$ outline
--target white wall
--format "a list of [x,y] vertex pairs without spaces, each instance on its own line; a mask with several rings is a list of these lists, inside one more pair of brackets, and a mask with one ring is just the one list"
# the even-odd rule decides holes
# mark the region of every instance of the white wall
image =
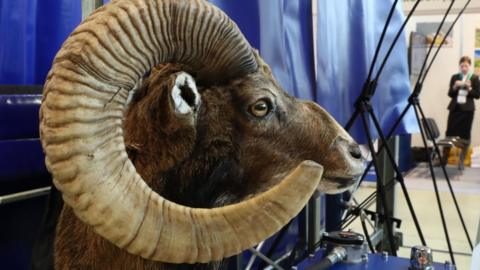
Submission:
[[[451,75],[458,72],[458,60],[463,55],[469,55],[474,61],[474,51],[475,29],[480,27],[480,13],[467,13],[460,18],[453,30],[453,43],[452,47],[443,47],[440,51],[425,81],[421,98],[421,103],[426,115],[435,119],[438,125],[443,138],[446,129],[448,113],[447,107],[450,100],[447,94],[448,89],[448,85]],[[411,31],[415,31],[417,22],[440,22],[443,15],[418,15],[411,18],[406,28],[406,36],[409,37]],[[475,101],[477,108],[475,115],[472,132],[472,146],[476,146],[480,145],[480,101]],[[412,136],[412,145],[417,146],[422,145],[419,133]],[[447,16],[447,21],[453,21],[456,15]]]

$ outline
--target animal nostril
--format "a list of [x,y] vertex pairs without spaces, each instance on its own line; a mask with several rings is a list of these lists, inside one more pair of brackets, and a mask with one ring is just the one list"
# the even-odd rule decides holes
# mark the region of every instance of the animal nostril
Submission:
[[356,159],[360,159],[362,158],[362,154],[359,145],[355,144],[351,144],[349,147],[349,152],[352,157]]

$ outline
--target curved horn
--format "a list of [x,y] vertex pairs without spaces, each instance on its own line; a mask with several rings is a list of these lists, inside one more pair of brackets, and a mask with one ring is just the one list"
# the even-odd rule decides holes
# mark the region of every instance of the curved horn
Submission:
[[273,234],[299,212],[317,186],[323,171],[321,166],[312,162],[304,162],[277,186],[255,197],[234,205],[211,209],[197,209],[181,206],[166,200],[151,190],[138,174],[126,154],[123,135],[122,124],[128,92],[150,67],[166,62],[182,63],[191,67],[200,75],[212,78],[229,78],[256,71],[257,65],[250,46],[234,23],[218,9],[204,1],[132,0],[118,0],[101,8],[79,26],[66,41],[56,57],[47,79],[40,114],[40,127],[42,143],[46,156],[46,164],[53,177],[54,184],[62,191],[65,202],[72,208],[80,219],[94,228],[96,232],[119,247],[148,259],[174,263],[207,262],[236,254]]

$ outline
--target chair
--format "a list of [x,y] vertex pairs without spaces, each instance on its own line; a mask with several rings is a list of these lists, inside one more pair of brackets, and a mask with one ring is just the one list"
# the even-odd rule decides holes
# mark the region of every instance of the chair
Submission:
[[[423,119],[422,120],[422,125],[425,131],[427,139],[430,142],[430,146],[434,147],[433,146],[433,142],[434,142],[439,146],[447,147],[460,146],[462,143],[460,138],[458,137],[447,137],[443,139],[439,139],[440,135],[439,129],[437,124],[435,120],[432,118],[425,118]],[[431,157],[433,161],[436,157],[436,151],[431,151]],[[437,157],[442,161],[443,160],[441,156]],[[430,129],[430,132],[426,131]],[[444,157],[447,158],[449,157]]]

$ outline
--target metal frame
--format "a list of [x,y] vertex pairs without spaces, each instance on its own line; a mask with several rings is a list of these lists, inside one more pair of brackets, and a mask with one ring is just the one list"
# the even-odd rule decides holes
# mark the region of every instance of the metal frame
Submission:
[[[376,185],[377,183],[377,189],[379,189],[378,185],[382,185],[382,187],[385,191],[385,197],[386,201],[385,203],[386,209],[383,208],[380,196],[377,196],[376,205],[376,212],[391,217],[395,217],[395,200],[396,184],[394,184],[392,188],[387,188],[390,181],[395,181],[396,173],[385,151],[379,153],[379,160],[380,162],[379,171],[382,176],[377,178]],[[391,228],[390,229],[393,233],[393,238],[395,242],[390,245],[387,233],[389,229],[386,222],[376,222],[375,231],[383,231],[383,236],[381,240],[378,244],[381,248],[381,250],[388,250],[393,245],[397,250],[400,245],[393,224],[390,224]],[[398,163],[398,137],[394,136],[385,142],[391,150],[393,155],[394,160]]]
[[[299,241],[303,242],[306,254],[314,254],[318,248],[318,244],[325,229],[322,223],[324,212],[322,206],[322,197],[319,193],[315,193],[299,215],[299,236],[298,234]],[[248,249],[252,254],[252,255],[245,269],[252,269],[255,261],[258,257],[268,265],[264,269],[271,269],[284,270],[281,263],[290,258],[292,251],[295,251],[295,245],[292,250],[286,253],[275,261],[262,252],[261,250],[264,245],[264,241],[256,246]],[[241,268],[238,264],[236,269],[240,270]],[[289,222],[286,226],[290,226]],[[296,244],[299,244],[298,240]],[[241,254],[237,256],[242,256]]]
[[0,205],[8,204],[11,203],[25,200],[49,194],[50,192],[51,187],[49,185],[48,187],[44,187],[25,191],[0,196]]
[[82,20],[83,20],[96,9],[103,5],[103,0],[82,0]]
[[324,231],[324,226],[321,222],[322,218],[322,210],[321,203],[322,197],[314,195],[306,206],[305,209],[306,213],[306,225],[305,227],[306,233],[305,237],[306,241],[307,251],[310,253],[314,253],[316,244],[320,241],[322,234]]

